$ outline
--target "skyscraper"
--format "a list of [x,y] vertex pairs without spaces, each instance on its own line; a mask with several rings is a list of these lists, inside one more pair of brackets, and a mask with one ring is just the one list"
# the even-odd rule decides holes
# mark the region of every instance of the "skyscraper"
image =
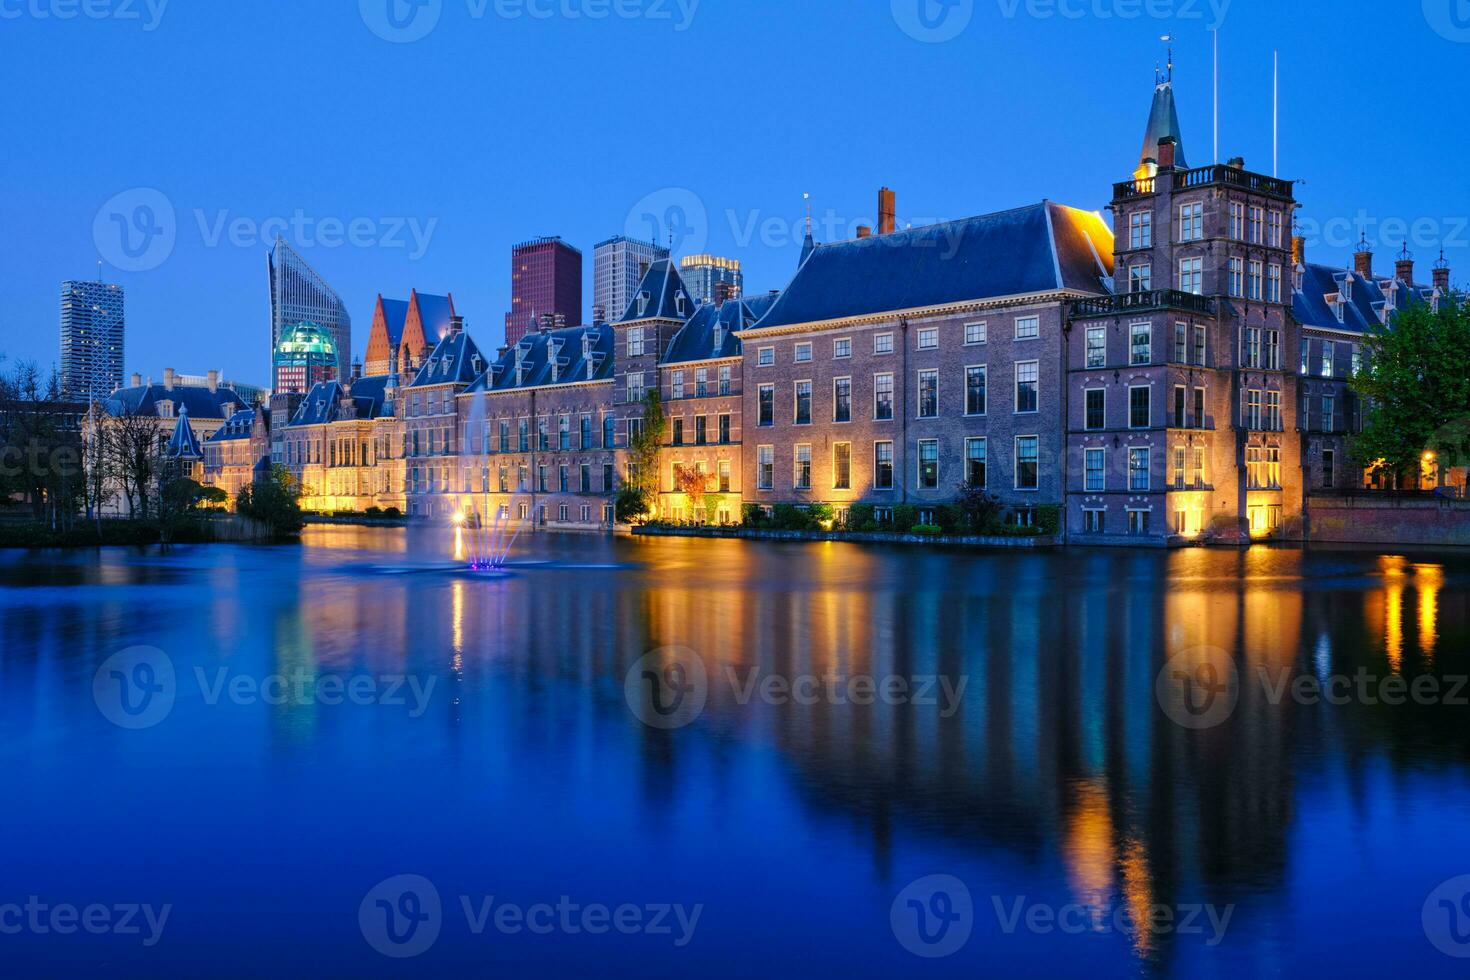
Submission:
[[743,287],[743,278],[739,261],[706,254],[686,256],[680,260],[680,275],[691,298],[698,303],[718,304],[727,299],[740,297]]
[[309,321],[303,321],[283,335],[274,352],[273,361],[273,375],[275,392],[307,393],[317,383],[336,379],[341,376],[337,372],[338,355],[333,338],[325,329]]
[[669,250],[656,244],[622,236],[617,236],[596,245],[594,251],[594,311],[600,311],[604,320],[611,321],[618,320],[624,315],[647,269],[656,261],[670,257]]
[[568,325],[580,324],[582,315],[582,252],[558,237],[543,237],[519,244],[513,249],[511,259],[512,303],[505,320],[505,337],[507,345],[515,343],[530,330],[532,321],[547,315],[562,315]]
[[280,381],[274,375],[274,356],[283,336],[305,320],[320,326],[331,338],[335,348],[337,377],[347,377],[350,372],[351,344],[351,320],[344,304],[322,277],[293,249],[282,238],[278,238],[268,260],[271,300],[271,349],[273,361],[272,386],[281,388]]
[[77,401],[106,398],[122,384],[124,340],[124,289],[120,286],[99,281],[63,281],[61,291],[60,339],[60,374],[64,397]]

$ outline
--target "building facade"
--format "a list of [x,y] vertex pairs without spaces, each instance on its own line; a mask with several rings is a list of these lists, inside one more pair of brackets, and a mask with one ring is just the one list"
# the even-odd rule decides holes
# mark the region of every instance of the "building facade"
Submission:
[[679,271],[686,288],[696,303],[718,305],[727,299],[738,298],[743,293],[743,274],[738,260],[706,254],[681,257]]
[[[327,283],[284,239],[278,238],[267,258],[271,305],[271,328],[270,343],[273,356],[284,335],[306,320],[318,325],[331,337],[336,353],[336,377],[347,377],[350,371],[351,343],[351,320],[345,306],[337,294]],[[271,385],[278,390],[282,389],[281,381],[273,376]]]
[[60,318],[60,378],[63,396],[70,400],[84,402],[104,399],[122,385],[125,332],[125,307],[123,286],[97,281],[68,280],[62,283]]
[[656,261],[669,257],[669,250],[654,243],[642,241],[625,236],[617,236],[597,244],[594,248],[594,288],[592,321],[596,323],[621,318],[648,269]]
[[539,327],[543,317],[560,318],[567,324],[580,323],[582,315],[582,252],[559,237],[543,237],[519,244],[513,248],[511,255],[511,308],[505,317],[505,344],[510,347],[530,331]]
[[389,372],[390,351],[397,351],[399,364],[412,371],[447,333],[455,312],[453,295],[422,294],[413,288],[407,301],[386,299],[379,294],[377,298],[364,361],[364,373],[368,376],[386,376]]
[[305,393],[317,384],[338,378],[339,357],[335,340],[328,330],[310,321],[303,321],[282,334],[273,354],[273,375],[276,392]]

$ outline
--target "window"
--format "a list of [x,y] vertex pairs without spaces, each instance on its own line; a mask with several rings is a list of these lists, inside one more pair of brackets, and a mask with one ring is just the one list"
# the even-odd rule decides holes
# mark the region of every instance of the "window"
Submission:
[[1300,351],[1299,374],[1306,375],[1309,373],[1310,361],[1310,339],[1303,337],[1300,342]]
[[1274,303],[1281,303],[1282,268],[1280,264],[1273,263],[1268,266],[1266,301]]
[[883,373],[874,375],[874,420],[889,420],[893,419],[894,376],[890,373]]
[[1265,391],[1265,428],[1270,431],[1281,431],[1283,426],[1280,391]]
[[1244,263],[1242,259],[1237,257],[1231,257],[1228,262],[1228,294],[1233,297],[1244,297]]
[[1280,330],[1268,329],[1264,331],[1265,344],[1263,364],[1266,369],[1279,370],[1281,366],[1281,355]]
[[1145,447],[1135,447],[1128,450],[1129,491],[1146,491],[1150,489],[1150,449]]
[[684,441],[684,419],[680,417],[671,420],[671,428],[672,436],[671,441],[672,445],[677,446],[683,445]]
[[1279,447],[1267,447],[1265,451],[1265,474],[1269,487],[1275,489],[1280,487],[1281,467],[1281,451]]
[[1202,258],[1186,258],[1179,261],[1179,291],[1199,295],[1203,295],[1202,274]]
[[1335,451],[1330,449],[1324,449],[1322,452],[1322,486],[1325,488],[1333,488],[1335,484]]
[[758,349],[758,366],[772,366],[775,362],[775,352],[774,347],[763,347]]
[[851,488],[851,444],[846,442],[841,442],[833,444],[833,489],[846,490]]
[[802,425],[811,424],[812,382],[808,380],[796,382],[794,388],[794,424]]
[[1085,362],[1087,368],[1103,368],[1106,363],[1106,327],[1087,327],[1085,339]]
[[873,336],[873,354],[887,354],[893,351],[893,333],[880,333]]
[[585,463],[581,463],[579,467],[579,489],[582,494],[590,493],[592,489],[591,482],[591,468],[589,464]]
[[966,438],[965,445],[965,473],[966,485],[973,489],[984,489],[987,485],[987,440],[983,437]]
[[1262,244],[1263,222],[1264,213],[1262,208],[1258,206],[1251,206],[1248,210],[1247,237],[1252,244]]
[[852,349],[852,343],[850,338],[840,338],[833,341],[833,357],[839,359],[850,358]]
[[1270,210],[1267,217],[1267,244],[1275,248],[1283,247],[1283,219],[1282,212],[1275,210]]
[[707,442],[707,416],[703,415],[699,415],[694,418],[695,426],[695,445],[705,445]]
[[1206,340],[1207,336],[1206,327],[1198,325],[1194,327],[1194,354],[1193,363],[1199,366],[1206,366]]
[[588,450],[592,448],[592,416],[584,414],[580,417],[579,426],[579,445],[582,450]]
[[727,413],[722,413],[717,416],[717,431],[718,442],[723,445],[729,444],[731,436],[731,416]]
[[1337,344],[1333,341],[1324,341],[1322,345],[1321,373],[1324,378],[1332,378],[1334,374],[1335,350]]
[[1356,376],[1362,373],[1363,367],[1363,356],[1361,348],[1358,344],[1353,344],[1351,349],[1350,362],[1350,376]]
[[1229,205],[1229,237],[1238,241],[1244,241],[1245,237],[1244,228],[1244,204],[1232,201]]
[[1015,412],[1020,413],[1036,412],[1038,408],[1038,361],[1022,361],[1015,364]]
[[811,444],[796,444],[794,450],[793,488],[800,490],[811,490],[812,461]]
[[985,321],[965,323],[964,329],[965,345],[983,344],[987,342],[988,336],[988,327]]
[[1174,361],[1181,364],[1187,364],[1189,351],[1189,332],[1187,323],[1177,322],[1175,328]]
[[644,395],[643,375],[640,373],[629,373],[627,376],[627,403],[637,403],[643,401]]
[[1085,394],[1085,412],[1084,427],[1089,430],[1100,430],[1105,428],[1105,389],[1086,389]]
[[893,489],[894,460],[893,443],[889,441],[880,441],[874,443],[874,489]]
[[1098,492],[1106,490],[1106,475],[1105,471],[1106,451],[1101,448],[1087,448],[1085,452],[1085,480],[1084,487],[1086,491]]
[[1147,322],[1132,324],[1130,330],[1130,363],[1134,365],[1146,365],[1152,362],[1151,349],[1151,324]]
[[1324,394],[1322,397],[1322,413],[1323,427],[1324,431],[1332,432],[1336,431],[1335,418],[1335,396],[1332,394]]
[[700,368],[696,370],[695,395],[700,398],[707,397],[708,393],[708,368]]
[[1179,210],[1180,226],[1179,241],[1183,242],[1196,241],[1203,239],[1203,206],[1201,202],[1194,202],[1180,205]]
[[731,394],[731,367],[727,365],[719,367],[718,378],[718,394],[723,396]]
[[987,385],[987,367],[983,365],[966,366],[965,415],[984,415],[987,411],[988,394]]
[[1179,490],[1185,489],[1187,478],[1186,468],[1187,462],[1187,449],[1182,446],[1176,446],[1174,453],[1174,489]]
[[1259,368],[1261,364],[1261,329],[1254,327],[1249,327],[1244,330],[1243,337],[1243,349],[1242,360],[1246,368]]
[[932,349],[938,348],[938,329],[933,327],[919,329],[917,333],[917,346],[919,350]]
[[1263,293],[1263,263],[1258,260],[1251,260],[1248,266],[1247,297],[1252,300],[1261,300]]
[[1134,293],[1145,292],[1151,290],[1151,264],[1138,264],[1129,266],[1129,291]]
[[616,436],[616,420],[612,415],[604,416],[602,443],[604,449],[610,449],[615,448]]
[[1205,448],[1196,446],[1193,451],[1193,485],[1197,488],[1203,488],[1206,486],[1205,475]]
[[1173,420],[1173,428],[1184,428],[1187,424],[1186,412],[1187,398],[1187,391],[1184,385],[1176,385],[1174,389]]
[[1037,436],[1020,436],[1015,439],[1015,490],[1036,490],[1039,486],[1039,440]]
[[1015,339],[1036,339],[1039,335],[1039,317],[1031,316],[1027,317],[1019,317],[1015,322]]
[[809,342],[800,342],[795,345],[794,352],[794,362],[799,363],[811,362],[812,356],[812,344]]
[[1247,430],[1256,431],[1260,430],[1261,416],[1261,391],[1257,389],[1248,389],[1246,395],[1243,424]]
[[723,493],[729,493],[731,489],[731,462],[728,460],[720,460],[717,465],[717,484],[718,492]]
[[1130,401],[1129,424],[1130,428],[1148,428],[1151,424],[1151,388],[1147,386],[1134,386],[1129,389]]
[[558,470],[558,491],[565,494],[569,489],[569,470],[567,465],[561,464]]
[[570,415],[560,415],[558,422],[558,449],[563,452],[571,449],[571,439],[570,437],[571,427]]
[[602,487],[604,493],[610,493],[615,489],[614,484],[614,468],[612,463],[603,463]]
[[1101,533],[1104,531],[1105,519],[1105,511],[1096,509],[1091,509],[1083,511],[1083,528],[1085,532],[1092,533]]
[[919,390],[918,395],[918,413],[920,418],[932,418],[938,415],[937,395],[938,387],[938,370],[920,370],[918,377]]
[[758,427],[768,427],[774,425],[774,384],[761,384],[758,388]]
[[768,445],[758,446],[757,453],[757,489],[768,490],[773,488],[774,466],[774,447]]
[[1196,387],[1194,390],[1194,402],[1193,423],[1195,427],[1202,429],[1206,427],[1205,410],[1205,388]]
[[671,376],[671,398],[676,399],[682,399],[684,396],[684,371],[674,371]]
[[1136,211],[1129,214],[1130,248],[1135,249],[1149,248],[1152,244],[1152,213],[1148,211]]
[[644,331],[642,327],[630,327],[627,331],[627,353],[629,357],[641,357],[644,353]]
[[525,418],[518,419],[518,451],[523,453],[528,452],[530,447],[529,438],[529,420]]
[[933,439],[927,439],[918,441],[918,488],[923,489],[938,489],[938,441]]
[[851,379],[847,377],[835,378],[834,380],[833,421],[843,423],[851,421]]

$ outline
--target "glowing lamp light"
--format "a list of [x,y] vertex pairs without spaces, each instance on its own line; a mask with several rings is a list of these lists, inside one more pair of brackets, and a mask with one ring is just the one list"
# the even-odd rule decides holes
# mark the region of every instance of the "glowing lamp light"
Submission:
[[466,523],[467,517],[463,511],[455,511],[452,516],[452,523],[457,526],[462,526]]

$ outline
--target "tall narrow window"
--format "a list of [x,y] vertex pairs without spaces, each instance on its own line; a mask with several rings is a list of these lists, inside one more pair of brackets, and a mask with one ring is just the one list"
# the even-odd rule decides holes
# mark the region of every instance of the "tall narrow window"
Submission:
[[932,418],[938,416],[938,370],[920,370],[918,377],[919,391],[918,413],[920,418]]
[[844,490],[851,489],[851,444],[846,442],[833,443],[833,489]]
[[1039,441],[1037,436],[1020,436],[1015,439],[1015,488],[1019,490],[1033,490],[1039,488]]
[[873,419],[878,420],[893,420],[894,402],[894,376],[890,373],[883,373],[874,375],[874,410]]
[[1016,362],[1015,369],[1015,411],[1020,414],[1038,411],[1038,384],[1039,364],[1035,361]]
[[987,485],[987,440],[983,437],[966,438],[965,446],[966,460],[966,485],[973,489],[984,489]]
[[851,421],[851,378],[843,377],[834,380],[833,422],[843,423]]
[[874,443],[874,488],[879,489],[893,489],[894,461],[893,443],[889,441],[880,441]]
[[920,489],[936,489],[938,485],[938,441],[933,439],[927,439],[918,441],[918,485]]
[[983,365],[975,365],[966,367],[966,389],[965,414],[970,415],[986,415],[988,398],[987,385],[987,368]]

